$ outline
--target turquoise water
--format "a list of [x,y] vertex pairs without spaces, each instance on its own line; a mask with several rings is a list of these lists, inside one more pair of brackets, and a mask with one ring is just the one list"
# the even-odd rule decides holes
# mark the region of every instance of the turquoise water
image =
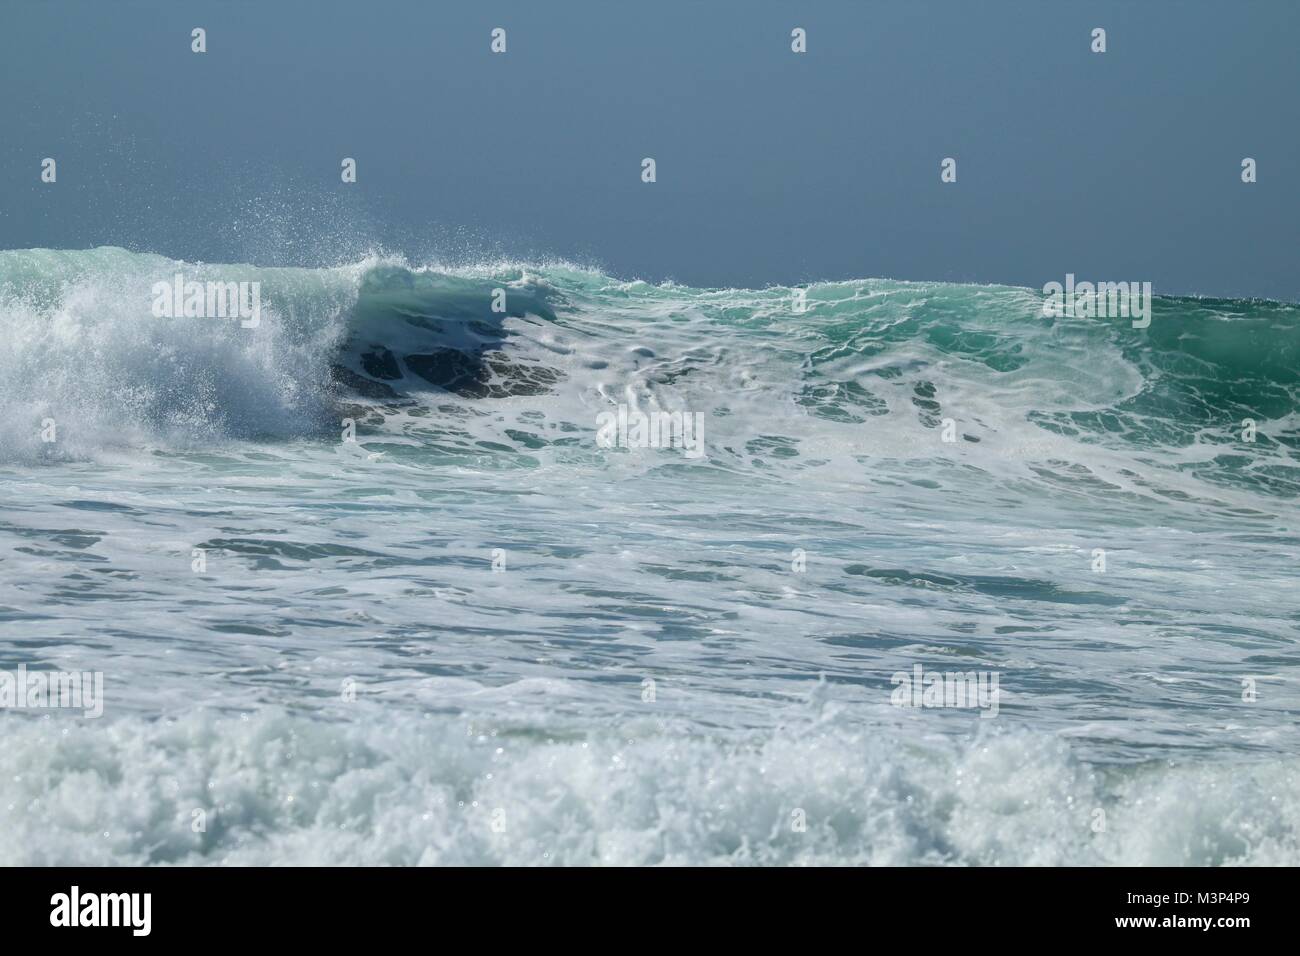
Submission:
[[[867,280],[810,285],[800,312],[792,289],[706,290],[619,280],[561,263],[448,269],[380,257],[327,270],[200,265],[110,249],[0,252],[0,667],[103,672],[104,716],[15,709],[0,715],[0,863],[1296,863],[1300,858],[1296,596],[1300,310],[1291,304],[1157,297],[1147,330],[1118,319],[1044,318],[1034,289]],[[151,316],[151,286],[180,272],[190,279],[261,282],[261,324]],[[597,416],[618,408],[702,416],[704,452],[597,444]],[[892,676],[916,668],[998,675],[997,707],[895,707]]]

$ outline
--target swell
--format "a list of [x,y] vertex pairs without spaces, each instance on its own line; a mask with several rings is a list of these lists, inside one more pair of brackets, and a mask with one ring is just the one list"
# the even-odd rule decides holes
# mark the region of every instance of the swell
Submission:
[[[327,438],[349,414],[373,434],[437,435],[454,405],[476,417],[498,400],[530,399],[532,422],[513,404],[496,434],[478,433],[478,445],[529,451],[592,437],[595,414],[618,404],[703,411],[727,468],[800,467],[829,460],[953,458],[987,472],[1014,458],[1022,478],[1143,490],[1151,467],[1195,482],[1293,498],[1300,490],[1300,311],[1293,305],[1259,301],[1156,297],[1148,329],[1132,329],[1126,320],[1043,317],[1040,297],[1028,289],[866,280],[812,285],[803,312],[793,309],[793,289],[709,290],[619,280],[564,265],[438,270],[377,257],[325,270],[194,264],[113,248],[78,251],[0,251],[0,438],[10,461],[90,456],[106,448],[192,448],[228,441]],[[157,319],[150,315],[151,286],[180,272],[193,281],[259,281],[265,318],[256,330],[215,319]],[[59,443],[40,440],[47,421],[60,427]],[[1176,482],[1160,493],[1171,498],[1196,494]]]

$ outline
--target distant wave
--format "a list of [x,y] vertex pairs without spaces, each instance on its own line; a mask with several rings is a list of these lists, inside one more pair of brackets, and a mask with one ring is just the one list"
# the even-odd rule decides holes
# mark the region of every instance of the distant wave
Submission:
[[[1156,297],[1150,329],[1134,329],[1124,320],[1042,317],[1040,296],[1020,288],[865,280],[812,285],[802,314],[792,310],[792,289],[712,290],[624,281],[568,266],[505,266],[446,270],[375,258],[326,270],[191,264],[115,248],[80,251],[28,250],[0,252],[0,412],[6,458],[28,460],[52,453],[37,438],[43,419],[63,423],[61,455],[92,455],[103,448],[190,447],[223,440],[309,438],[334,432],[342,411],[380,428],[442,404],[565,394],[585,430],[596,411],[613,403],[703,405],[752,427],[735,459],[758,457],[775,465],[818,437],[828,455],[864,439],[875,456],[912,457],[940,452],[933,435],[951,418],[968,461],[979,468],[1009,457],[1077,483],[1080,476],[1135,491],[1152,465],[1216,485],[1290,496],[1300,493],[1300,308],[1274,302]],[[156,319],[149,312],[151,286],[179,272],[196,281],[259,281],[266,320],[256,330],[215,319]],[[1247,446],[1241,438],[1247,419],[1259,433]],[[1170,484],[1157,494],[1174,498],[1189,493]],[[508,448],[515,440],[503,430],[494,440]]]

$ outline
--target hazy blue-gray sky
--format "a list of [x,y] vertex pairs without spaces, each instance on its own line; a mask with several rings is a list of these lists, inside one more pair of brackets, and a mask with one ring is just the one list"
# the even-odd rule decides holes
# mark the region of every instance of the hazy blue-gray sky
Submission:
[[[1300,57],[1300,4],[1286,0],[1059,2],[1052,0],[876,0],[616,2],[612,0],[369,0],[365,2],[70,0],[0,0],[0,247],[120,245],[190,259],[316,264],[377,247],[418,257],[555,256],[594,264],[616,274],[707,285],[753,285],[868,276],[1040,285],[1074,271],[1081,279],[1152,280],[1156,291],[1300,298]],[[940,160],[957,158],[958,183],[940,183]],[[358,183],[340,182],[342,157],[358,159]],[[39,182],[41,159],[57,158],[57,184]],[[1090,53],[1090,30],[1107,29],[1108,53]],[[507,29],[508,53],[492,55],[489,32]],[[808,53],[791,53],[790,30],[808,30]],[[190,30],[207,29],[208,53],[191,53]],[[1240,161],[1257,159],[1259,182],[1242,184]],[[640,161],[655,157],[659,181],[642,184]]]

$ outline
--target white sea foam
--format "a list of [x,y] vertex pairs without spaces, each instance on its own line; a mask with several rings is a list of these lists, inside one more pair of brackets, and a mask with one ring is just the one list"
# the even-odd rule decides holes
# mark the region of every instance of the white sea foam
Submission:
[[264,711],[249,718],[191,716],[173,721],[120,720],[106,727],[63,729],[53,722],[6,723],[0,775],[0,864],[102,864],[509,865],[780,864],[946,864],[1295,865],[1300,859],[1300,766],[1295,760],[1172,769],[1159,764],[1104,773],[1076,762],[1062,741],[1034,733],[991,734],[967,743],[850,732],[826,720],[800,720],[746,742],[653,732],[632,723],[624,740],[597,733],[547,738],[543,729],[479,731],[456,719],[411,720],[372,711],[352,722],[328,723]]

